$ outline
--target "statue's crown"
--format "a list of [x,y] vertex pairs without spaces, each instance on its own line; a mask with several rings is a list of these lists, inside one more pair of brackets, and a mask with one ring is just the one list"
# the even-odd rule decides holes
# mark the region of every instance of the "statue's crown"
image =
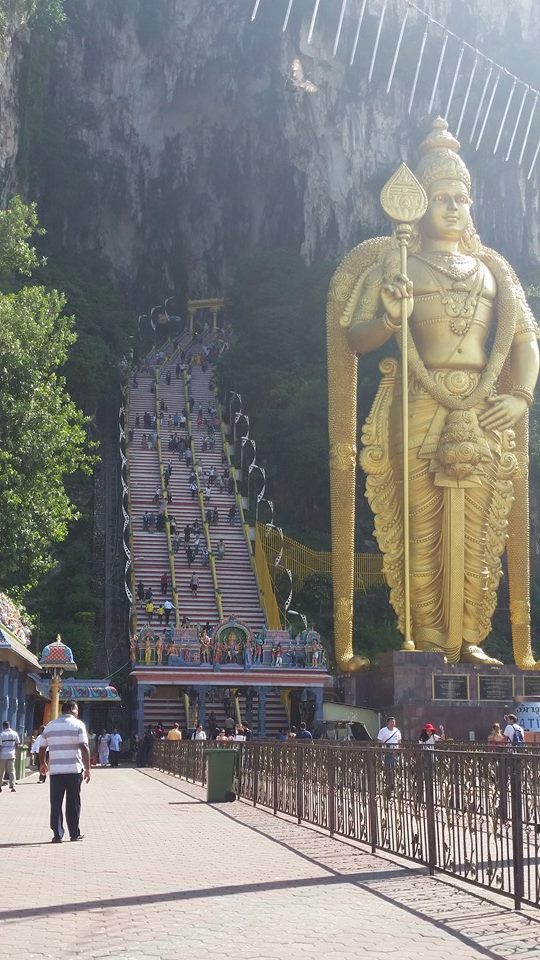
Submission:
[[420,161],[415,174],[428,193],[433,182],[444,179],[460,180],[465,184],[469,193],[471,188],[471,180],[470,175],[464,162],[459,155],[460,143],[448,130],[448,125],[445,119],[439,117],[432,123],[432,130],[420,146]]

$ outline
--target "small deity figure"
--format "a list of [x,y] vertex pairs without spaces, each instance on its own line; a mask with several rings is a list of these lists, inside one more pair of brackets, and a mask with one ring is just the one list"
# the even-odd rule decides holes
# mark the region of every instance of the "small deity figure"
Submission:
[[251,666],[253,661],[252,649],[250,644],[249,639],[246,639],[243,650],[244,666]]
[[237,634],[233,631],[231,631],[228,636],[227,641],[227,662],[235,663],[237,662],[238,646],[238,638]]
[[138,654],[136,637],[133,634],[130,638],[130,659],[132,663],[136,663],[137,661]]
[[263,664],[264,648],[264,639],[261,633],[257,633],[255,637],[255,649],[254,662],[257,664]]
[[158,635],[155,644],[156,660],[158,664],[162,665],[164,644],[163,639]]
[[[336,658],[339,671],[363,666],[352,655],[352,603],[357,371],[357,357],[374,351],[392,339],[401,347],[402,304],[408,317],[408,438],[406,466],[410,506],[409,517],[411,640],[404,649],[441,652],[449,663],[497,664],[481,648],[491,630],[501,572],[501,556],[507,550],[512,633],[515,661],[522,668],[535,669],[530,633],[528,453],[528,410],[532,404],[539,368],[538,329],[515,273],[504,257],[480,243],[471,218],[471,178],[445,120],[438,119],[421,147],[416,176],[428,197],[427,213],[410,230],[407,278],[401,274],[398,238],[378,237],[359,245],[343,260],[331,283],[328,304],[329,411]],[[383,567],[400,631],[405,631],[405,593],[403,551],[403,453],[401,364],[389,356],[379,364],[383,377],[363,429],[360,462],[366,474],[366,495],[375,516],[375,535],[383,555]]]
[[144,657],[146,666],[152,662],[152,643],[150,637],[147,636],[145,640]]
[[209,663],[210,645],[210,639],[205,629],[203,629],[200,636],[200,657],[201,663]]
[[177,642],[172,641],[174,642],[169,643],[167,650],[168,657],[173,657],[171,656],[177,657],[179,654],[179,649],[176,643]]

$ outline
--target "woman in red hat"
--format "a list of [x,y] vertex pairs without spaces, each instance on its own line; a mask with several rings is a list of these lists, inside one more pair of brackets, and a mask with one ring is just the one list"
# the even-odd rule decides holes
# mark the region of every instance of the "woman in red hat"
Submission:
[[436,728],[430,723],[426,723],[423,728],[419,738],[419,744],[423,746],[426,749],[434,749],[435,743],[444,738],[444,731],[441,726],[440,734],[436,732]]

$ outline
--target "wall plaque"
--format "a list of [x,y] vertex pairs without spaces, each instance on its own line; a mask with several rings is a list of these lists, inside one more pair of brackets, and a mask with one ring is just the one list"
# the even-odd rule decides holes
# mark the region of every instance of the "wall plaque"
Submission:
[[452,675],[443,675],[433,676],[433,699],[438,700],[469,700],[469,679],[467,675]]
[[479,700],[504,701],[513,700],[514,696],[514,678],[511,676],[494,675],[489,675],[479,676]]
[[532,696],[540,698],[540,675],[535,676],[524,676],[524,696]]

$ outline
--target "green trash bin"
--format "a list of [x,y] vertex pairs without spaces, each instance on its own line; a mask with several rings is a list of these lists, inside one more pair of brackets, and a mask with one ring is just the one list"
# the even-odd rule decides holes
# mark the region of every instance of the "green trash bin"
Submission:
[[26,775],[27,748],[24,744],[16,748],[15,769],[15,775],[17,780],[23,780]]
[[233,801],[237,798],[233,790],[233,780],[237,756],[237,750],[232,748],[209,748],[205,752],[207,767],[207,803],[217,803]]

